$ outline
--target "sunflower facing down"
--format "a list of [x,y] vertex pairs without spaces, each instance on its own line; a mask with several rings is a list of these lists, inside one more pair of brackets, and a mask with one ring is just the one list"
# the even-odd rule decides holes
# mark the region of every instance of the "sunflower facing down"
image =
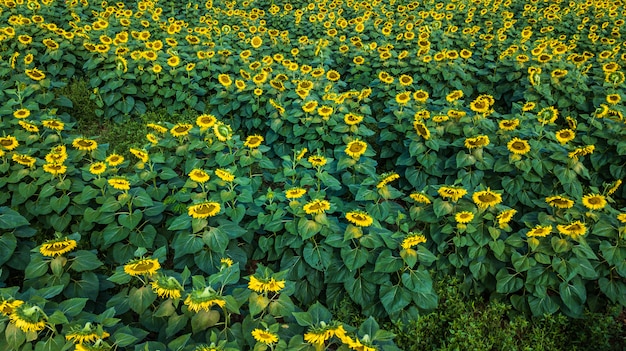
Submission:
[[87,322],[84,326],[75,326],[70,328],[69,332],[65,336],[66,341],[72,341],[76,345],[81,345],[85,343],[91,343],[95,342],[99,339],[104,339],[110,336],[110,334],[102,329],[102,325],[94,326],[91,322]]
[[129,275],[133,276],[146,275],[152,275],[156,273],[161,267],[157,259],[143,258],[139,258],[131,261],[124,266],[124,272]]
[[467,194],[467,190],[464,189],[459,187],[443,186],[438,189],[438,193],[441,197],[445,199],[449,199],[454,202],[458,201],[461,198]]
[[207,287],[203,289],[196,289],[191,292],[185,299],[184,303],[190,311],[198,313],[200,310],[209,311],[213,306],[217,306],[221,308],[226,305],[226,301],[214,290],[210,287]]
[[159,297],[164,298],[175,299],[179,299],[181,296],[182,287],[176,278],[160,275],[154,280],[151,284],[153,290]]
[[46,324],[45,320],[47,317],[43,310],[38,306],[25,302],[15,307],[9,317],[10,321],[18,328],[26,333],[31,332],[38,332],[44,329]]
[[75,240],[64,238],[59,238],[57,239],[49,240],[42,244],[39,250],[41,254],[45,256],[52,257],[59,256],[71,251],[77,247],[77,244]]

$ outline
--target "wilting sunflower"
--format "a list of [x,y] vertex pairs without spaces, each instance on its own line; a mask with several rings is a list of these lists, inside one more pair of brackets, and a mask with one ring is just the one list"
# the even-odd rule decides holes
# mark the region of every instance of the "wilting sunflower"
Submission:
[[30,110],[25,108],[21,108],[13,112],[13,116],[18,119],[23,119],[28,117],[31,115],[31,111]]
[[496,218],[497,223],[498,221],[499,228],[504,229],[502,228],[506,228],[508,224],[516,213],[517,213],[517,210],[513,209],[509,209],[499,213]]
[[419,203],[426,204],[430,204],[431,202],[431,201],[425,194],[421,193],[414,193],[410,194],[411,199]]
[[514,154],[519,155],[523,155],[529,152],[531,148],[528,142],[528,141],[515,137],[508,142],[507,145],[508,150]]
[[573,130],[569,129],[561,129],[555,133],[557,141],[562,144],[564,144],[574,139],[575,137],[575,133]]
[[290,188],[292,189],[285,190],[285,197],[288,199],[297,199],[301,197],[307,193],[306,189],[300,188]]
[[398,174],[394,172],[387,172],[381,175],[381,177],[382,178],[379,182],[376,187],[380,189],[384,187],[388,184],[400,178],[399,174]]
[[36,160],[34,157],[27,155],[15,153],[12,156],[12,160],[17,163],[24,166],[28,167],[32,167],[36,164]]
[[438,193],[442,198],[446,199],[450,199],[450,200],[455,202],[467,194],[467,190],[464,189],[459,187],[443,186],[438,189]]
[[140,258],[132,260],[124,266],[124,272],[129,275],[133,276],[146,275],[152,275],[156,273],[161,267],[158,260],[149,258]]
[[330,210],[330,204],[331,203],[326,200],[314,199],[303,206],[303,210],[308,214],[321,214],[328,210]]
[[207,182],[210,178],[210,177],[206,171],[199,169],[193,169],[188,175],[192,181],[199,183],[203,183]]
[[364,142],[360,140],[355,140],[348,143],[345,149],[345,153],[349,156],[356,160],[357,160],[366,152],[367,148],[367,144]]
[[130,182],[127,180],[123,178],[119,177],[116,177],[112,178],[107,181],[109,185],[115,189],[120,190],[126,191],[130,189]]
[[545,237],[550,234],[552,230],[552,226],[544,226],[538,225],[526,233],[527,237]]
[[214,305],[222,308],[227,304],[223,297],[210,287],[206,287],[202,289],[195,289],[190,293],[189,293],[184,302],[190,311],[198,313],[200,310],[209,311]]
[[114,167],[119,165],[123,163],[124,161],[124,157],[120,155],[116,154],[110,154],[105,160],[105,161],[109,166]]
[[558,196],[551,196],[546,198],[545,200],[550,206],[562,209],[566,209],[570,208],[574,206],[574,201],[566,197],[556,195]]
[[419,121],[414,121],[413,125],[418,135],[419,135],[426,140],[429,140],[431,135],[429,130],[423,122]]
[[401,243],[401,247],[405,250],[411,249],[416,246],[422,243],[426,243],[427,241],[426,237],[424,235],[417,233],[409,233]]
[[307,158],[308,162],[311,163],[312,166],[317,167],[321,167],[327,164],[327,160],[324,156],[318,155],[312,155]]
[[367,213],[362,211],[356,210],[357,211],[353,211],[346,213],[346,219],[357,226],[362,227],[367,227],[373,224],[373,218],[368,214]]
[[519,119],[512,119],[510,120],[503,120],[499,122],[499,127],[501,130],[508,131],[512,131],[516,129],[519,125],[520,123]]
[[95,342],[100,339],[104,339],[110,336],[110,334],[102,329],[102,325],[94,326],[91,322],[87,322],[84,326],[74,326],[70,328],[69,333],[65,334],[65,339],[72,342],[77,345],[81,345],[85,343],[91,343]]
[[58,239],[49,240],[42,244],[39,250],[42,255],[52,257],[62,255],[66,253],[71,251],[77,247],[76,241],[72,239],[62,238],[56,238]]
[[153,290],[159,297],[164,298],[179,299],[181,296],[182,287],[176,278],[162,275],[156,277],[156,278],[151,284]]
[[170,133],[175,137],[179,137],[188,135],[190,131],[193,127],[191,124],[183,124],[179,123],[170,129]]
[[44,329],[46,324],[45,319],[47,318],[43,310],[39,307],[26,302],[25,302],[14,308],[13,312],[9,316],[10,321],[18,328],[26,333],[31,332],[38,332]]
[[96,162],[92,164],[89,169],[89,172],[94,175],[99,175],[105,172],[106,170],[106,164],[103,162]]
[[492,191],[488,187],[487,190],[475,192],[472,197],[473,200],[479,208],[485,208],[494,206],[502,202],[502,195]]
[[25,130],[32,133],[36,133],[39,132],[39,128],[35,125],[31,123],[29,123],[21,120],[18,122],[21,127]]
[[579,221],[575,221],[566,225],[557,225],[557,230],[562,234],[573,238],[576,239],[577,237],[585,234],[587,230],[585,224]]
[[267,330],[257,329],[254,329],[251,333],[255,340],[264,344],[269,345],[276,343],[279,341],[278,335],[274,333],[273,333],[266,329]]
[[304,341],[310,344],[315,345],[320,345],[319,348],[322,348],[324,343],[331,338],[330,333],[327,333],[327,328],[314,328],[310,327],[308,331],[304,335]]
[[466,138],[464,144],[466,148],[470,149],[484,147],[488,145],[489,145],[490,141],[488,136],[486,135],[481,135],[476,137],[470,138]]
[[264,138],[262,136],[258,135],[252,135],[247,137],[245,142],[244,145],[245,146],[251,148],[251,149],[256,148],[260,146],[264,140]]
[[83,151],[91,151],[95,150],[98,146],[97,142],[94,140],[82,138],[77,138],[72,142],[72,146],[77,149]]
[[582,198],[582,202],[584,206],[591,210],[599,210],[605,207],[607,203],[605,196],[598,194],[587,194]]
[[306,154],[308,151],[307,147],[303,148],[297,153],[296,157],[296,161],[300,161]]
[[19,142],[17,140],[14,136],[9,135],[4,137],[0,137],[0,147],[1,147],[9,151],[13,150],[19,146]]
[[221,208],[220,204],[216,202],[202,202],[204,203],[195,204],[188,207],[188,214],[193,218],[198,219],[202,219],[214,216],[220,212]]
[[250,276],[250,280],[248,284],[249,289],[258,293],[264,293],[268,292],[277,293],[285,287],[285,280],[277,280],[272,277],[262,278],[258,278],[255,276]]
[[232,182],[235,178],[234,174],[232,174],[229,170],[225,169],[216,169],[214,172],[217,177],[226,182]]

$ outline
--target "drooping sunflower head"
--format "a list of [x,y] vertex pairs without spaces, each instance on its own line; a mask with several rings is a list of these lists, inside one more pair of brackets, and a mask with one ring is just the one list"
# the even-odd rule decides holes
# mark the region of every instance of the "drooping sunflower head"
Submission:
[[148,275],[152,275],[156,273],[161,267],[158,260],[149,258],[138,258],[131,261],[124,266],[124,272],[131,276]]
[[71,251],[77,247],[77,243],[75,240],[66,238],[56,238],[58,239],[49,240],[42,244],[39,250],[42,255],[52,257],[59,256]]
[[151,284],[153,290],[158,296],[162,298],[179,299],[181,296],[182,287],[176,278],[168,276],[163,275],[159,275]]

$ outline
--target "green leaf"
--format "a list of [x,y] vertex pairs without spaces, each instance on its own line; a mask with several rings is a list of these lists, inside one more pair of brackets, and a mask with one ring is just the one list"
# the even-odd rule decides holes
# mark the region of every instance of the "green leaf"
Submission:
[[157,296],[156,295],[151,288],[147,286],[144,286],[140,288],[134,288],[130,290],[129,297],[129,305],[132,310],[140,314],[144,312],[155,300]]
[[[178,351],[183,350],[184,346],[186,346],[191,338],[191,333],[189,333],[178,337],[172,341],[168,343],[167,348],[170,350]],[[164,347],[162,348],[152,348],[156,350],[160,349],[164,349]]]
[[44,260],[43,256],[33,256],[30,261],[25,270],[24,275],[25,273],[24,279],[32,279],[40,277],[45,274],[48,270],[48,262]]
[[192,218],[186,213],[179,216],[171,222],[168,228],[168,230],[173,231],[180,230],[182,231],[187,230],[191,228],[191,224]]
[[2,267],[11,257],[17,246],[17,240],[13,233],[9,232],[1,235],[0,238],[0,267]]
[[0,209],[0,229],[13,229],[24,225],[28,225],[29,221],[24,217],[17,212],[7,207],[3,206]]
[[220,227],[211,227],[209,230],[205,230],[201,240],[208,246],[210,250],[222,254],[225,252],[229,242],[229,238],[227,233],[223,231]]
[[380,287],[380,300],[387,313],[391,315],[399,311],[408,305],[411,301],[411,295],[409,291],[397,285],[392,286],[391,284],[385,284]]
[[522,255],[516,251],[512,253],[511,260],[513,264],[513,265],[517,272],[523,272],[529,270],[536,263],[535,260],[525,255]]
[[385,248],[378,256],[375,265],[374,272],[391,273],[396,272],[403,268],[403,261],[401,258],[393,256],[391,250]]
[[137,209],[131,214],[126,214],[128,213],[121,214],[118,216],[118,220],[119,224],[128,229],[131,230],[135,229],[139,223],[140,223],[143,216],[143,214],[141,210]]
[[255,316],[262,312],[265,308],[269,305],[270,301],[266,296],[257,294],[258,293],[252,292],[249,297],[248,299],[250,311],[251,316]]
[[547,296],[543,297],[529,296],[528,301],[532,314],[537,317],[541,317],[545,315],[549,315],[554,313],[560,309],[556,301],[558,297],[554,296]]
[[192,332],[195,334],[208,328],[213,326],[219,322],[220,318],[220,314],[217,310],[213,310],[205,311],[203,310],[196,313],[191,319]]
[[203,248],[204,244],[201,238],[191,234],[179,233],[176,238],[172,244],[172,246],[175,252],[175,258],[178,258],[184,255],[189,254],[194,254],[198,252]]
[[85,305],[88,300],[87,298],[72,298],[59,303],[58,309],[63,312],[66,316],[70,317],[74,317],[78,315],[84,309]]
[[496,276],[497,283],[496,284],[496,291],[499,293],[504,293],[506,294],[515,292],[522,288],[523,284],[522,279],[513,274],[509,274],[506,268],[502,268],[498,272]]
[[586,300],[587,296],[586,290],[583,283],[581,279],[577,277],[568,282],[564,281],[559,285],[559,290],[561,299],[571,312],[576,315],[582,315],[584,304]]
[[315,244],[308,242],[305,247],[303,251],[303,255],[305,262],[309,264],[313,268],[320,271],[324,271],[328,266],[331,260],[332,254],[332,248],[329,247],[323,244]]
[[301,237],[305,240],[310,238],[319,233],[322,228],[322,225],[313,220],[309,220],[303,217],[298,222],[298,230]]
[[351,249],[345,246],[341,251],[341,256],[347,268],[351,271],[358,269],[366,264],[368,260],[369,256],[369,252],[365,249],[361,248],[357,248]]
[[433,210],[438,219],[453,212],[454,208],[454,206],[450,203],[439,198],[438,198],[434,200],[433,205]]
[[25,342],[26,338],[24,332],[20,329],[13,323],[8,323],[4,332],[6,340],[8,344],[12,350],[19,350],[21,345]]
[[98,259],[97,255],[89,251],[84,250],[80,250],[70,255],[74,257],[70,268],[77,272],[90,271],[98,268],[104,264]]

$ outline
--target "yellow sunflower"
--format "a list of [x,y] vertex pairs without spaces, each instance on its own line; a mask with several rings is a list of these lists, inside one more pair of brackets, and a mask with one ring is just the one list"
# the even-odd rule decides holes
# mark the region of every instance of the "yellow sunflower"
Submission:
[[582,202],[584,206],[591,210],[599,210],[605,207],[607,203],[605,196],[598,194],[587,194],[582,198]]
[[321,214],[325,212],[326,211],[330,210],[330,204],[331,203],[326,200],[324,200],[316,199],[309,202],[303,206],[303,210],[308,214]]
[[260,146],[264,140],[264,138],[262,136],[258,135],[252,135],[247,137],[245,142],[244,145],[245,146],[251,148],[251,149],[256,148]]
[[30,116],[31,115],[31,111],[30,110],[25,108],[21,108],[13,112],[13,116],[18,119],[24,119]]
[[496,205],[502,202],[501,194],[492,191],[488,187],[487,190],[475,192],[472,197],[473,201],[475,202],[478,207],[482,208],[491,207]]
[[129,275],[133,276],[146,275],[152,275],[156,273],[161,267],[158,260],[149,258],[140,258],[132,260],[124,266],[124,272]]
[[36,69],[38,68],[34,68],[32,69],[26,69],[25,72],[28,77],[36,81],[40,81],[44,79],[46,76],[43,71]]
[[450,200],[455,202],[467,194],[467,190],[464,189],[459,187],[446,186],[442,186],[438,189],[438,193],[442,198],[446,199],[450,199]]
[[0,137],[0,146],[4,149],[9,151],[13,150],[19,146],[19,142],[17,140],[14,136],[9,135],[4,137]]
[[229,170],[225,169],[216,169],[214,172],[217,177],[226,182],[232,182],[235,178],[235,177]]
[[501,130],[508,131],[512,131],[516,129],[519,125],[520,123],[519,119],[512,119],[510,120],[503,120],[499,122],[499,127]]
[[555,133],[557,141],[562,144],[565,144],[575,138],[575,133],[573,130],[569,129],[561,129]]
[[427,92],[423,90],[419,90],[415,92],[414,91],[413,96],[414,100],[419,103],[424,103],[428,100],[429,96],[428,92]]
[[137,149],[133,148],[130,148],[129,150],[132,154],[138,158],[143,162],[148,162],[149,158],[149,157],[148,153],[142,150]]
[[27,155],[15,153],[12,156],[12,160],[17,163],[21,165],[29,167],[33,167],[35,165],[36,161],[34,157]]
[[474,219],[474,215],[472,212],[466,211],[462,211],[455,214],[455,221],[458,223],[462,224],[466,224],[470,222]]
[[231,139],[233,134],[232,129],[230,126],[225,124],[221,122],[216,122],[213,126],[213,134],[217,137],[219,141],[223,142],[227,141]]
[[127,180],[123,178],[119,177],[115,177],[113,178],[112,178],[107,181],[109,185],[115,189],[119,190],[123,190],[126,191],[130,189],[130,182]]
[[123,163],[124,161],[124,157],[120,155],[116,154],[110,154],[105,160],[105,161],[109,166],[114,167],[119,165]]
[[292,189],[285,190],[285,197],[288,199],[297,199],[305,195],[307,191],[305,190],[307,189],[299,188],[290,188]]
[[417,202],[423,204],[430,204],[431,202],[431,201],[425,194],[421,193],[412,193],[413,194],[410,194],[411,199],[412,199]]
[[429,130],[423,122],[419,121],[414,121],[413,125],[418,135],[419,135],[426,140],[429,140],[431,135]]
[[358,211],[353,211],[346,213],[346,219],[355,225],[361,227],[367,227],[373,224],[373,219],[370,215],[365,212],[357,210]]
[[426,237],[424,235],[415,233],[409,233],[401,243],[401,247],[405,250],[411,249],[416,246],[422,243],[426,243],[427,241]]
[[89,172],[94,175],[99,175],[105,172],[106,170],[106,164],[103,162],[96,162],[92,164],[89,169]]
[[508,224],[516,213],[517,213],[517,210],[513,209],[509,209],[499,213],[496,218],[497,223],[498,221],[499,228],[503,229],[507,227]]
[[9,316],[10,322],[25,333],[34,332],[38,332],[44,329],[46,325],[45,320],[46,316],[44,312],[40,307],[27,303],[23,303],[14,308],[13,312]]
[[558,111],[555,107],[551,106],[550,107],[546,107],[539,111],[538,116],[537,114],[538,120],[541,124],[550,124],[555,122],[558,117]]
[[257,329],[259,328],[255,329],[251,332],[252,335],[256,341],[264,344],[269,345],[276,343],[279,341],[278,335],[274,333],[273,333],[266,329],[267,330]]
[[66,253],[71,251],[77,247],[77,243],[74,239],[61,238],[49,240],[42,244],[39,250],[42,255],[52,257],[62,255]]
[[561,235],[562,234],[571,237],[575,239],[585,234],[587,230],[586,225],[580,221],[576,221],[565,225],[557,225],[557,229]]
[[216,123],[217,119],[214,115],[208,114],[204,114],[199,116],[196,118],[196,123],[201,130],[205,130],[212,127]]
[[232,81],[231,77],[227,74],[219,74],[218,76],[218,80],[220,84],[227,88],[228,87],[231,85],[232,85]]
[[348,125],[352,126],[353,125],[359,124],[363,119],[363,116],[354,114],[355,113],[349,113],[344,115],[344,122]]
[[357,160],[366,152],[367,148],[367,144],[364,142],[360,140],[355,140],[348,143],[345,149],[345,153],[349,156],[356,160]]
[[43,169],[46,173],[50,173],[54,176],[58,175],[65,174],[67,170],[67,166],[57,163],[47,163],[43,165]]
[[550,206],[562,209],[567,209],[573,207],[574,203],[574,201],[566,197],[556,195],[558,196],[551,196],[546,198],[545,200]]
[[385,173],[381,176],[382,178],[379,182],[376,187],[380,189],[384,187],[388,184],[400,178],[399,174],[398,174],[394,172],[388,172],[386,173]]
[[170,133],[175,137],[179,137],[188,135],[190,131],[193,127],[191,124],[187,124],[179,123],[170,129]]
[[220,212],[221,208],[220,204],[216,202],[205,202],[193,205],[188,207],[188,214],[193,218],[198,219],[202,219],[215,216]]
[[190,311],[198,313],[200,310],[209,311],[214,305],[222,308],[227,304],[223,297],[210,287],[207,287],[202,289],[195,289],[190,293],[189,293],[184,302]]
[[82,345],[86,343],[93,343],[100,339],[104,339],[110,336],[110,334],[102,329],[102,326],[94,326],[91,322],[87,322],[84,326],[75,326],[70,328],[69,332],[65,336],[65,340],[73,342],[76,346],[76,350],[80,350],[79,345]]
[[188,175],[192,181],[199,183],[203,183],[207,182],[210,178],[210,177],[206,171],[199,169],[196,168],[191,171]]
[[552,230],[552,226],[544,226],[538,225],[526,233],[527,237],[545,237],[550,234]]
[[97,142],[94,140],[82,138],[77,138],[72,142],[72,146],[77,149],[83,151],[91,151],[95,150],[98,146]]
[[488,145],[489,145],[490,141],[488,136],[486,135],[481,135],[476,137],[470,138],[466,138],[464,144],[466,148],[470,149],[484,147]]
[[311,163],[312,166],[317,167],[321,167],[327,164],[327,160],[324,156],[318,155],[312,155],[307,158],[308,162]]
[[523,155],[529,152],[531,148],[528,142],[528,141],[515,137],[508,142],[507,145],[508,150],[514,154],[519,155]]

